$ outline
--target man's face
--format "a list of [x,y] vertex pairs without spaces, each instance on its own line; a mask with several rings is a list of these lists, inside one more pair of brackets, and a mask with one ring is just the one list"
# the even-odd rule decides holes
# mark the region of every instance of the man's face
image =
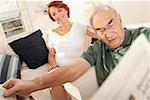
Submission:
[[93,16],[92,23],[91,23],[93,27],[93,28],[96,32],[97,34],[97,38],[103,42],[109,47],[112,48],[116,48],[121,45],[122,41],[123,43],[125,33],[123,27],[122,29],[122,25],[121,20],[119,16],[114,10],[107,8],[105,9],[103,9],[99,11]]

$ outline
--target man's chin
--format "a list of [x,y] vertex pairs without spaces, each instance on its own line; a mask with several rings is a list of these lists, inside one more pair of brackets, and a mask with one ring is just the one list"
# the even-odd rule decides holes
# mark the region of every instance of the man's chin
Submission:
[[121,45],[117,44],[112,44],[114,45],[110,45],[107,47],[114,49],[119,47]]

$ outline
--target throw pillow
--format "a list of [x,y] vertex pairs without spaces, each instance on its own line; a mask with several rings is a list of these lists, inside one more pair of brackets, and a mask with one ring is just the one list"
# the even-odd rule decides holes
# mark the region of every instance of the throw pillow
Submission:
[[20,73],[21,65],[21,61],[17,56],[13,56],[4,54],[0,54],[0,84],[1,84],[10,78],[20,78]]
[[22,60],[26,63],[29,68],[34,69],[48,62],[48,50],[44,41],[42,37],[42,32],[39,30],[36,31],[29,35],[23,38],[21,38],[10,43],[9,44],[16,54],[18,54]]

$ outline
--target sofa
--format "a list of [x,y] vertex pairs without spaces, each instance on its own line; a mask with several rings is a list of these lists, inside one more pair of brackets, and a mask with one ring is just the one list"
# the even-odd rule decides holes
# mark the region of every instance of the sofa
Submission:
[[[80,78],[73,82],[64,84],[65,88],[70,96],[72,100],[86,100],[91,97],[94,92],[98,89],[98,86],[96,78],[95,71],[94,67],[92,67],[83,75]],[[21,67],[21,79],[26,80],[30,80],[36,77],[43,76],[41,75],[47,74],[48,66],[48,64],[45,64],[41,66],[36,69],[29,69],[25,63],[23,62],[22,66]],[[0,54],[2,54],[13,55],[18,56],[12,49],[9,45],[5,36],[1,31],[0,34]],[[39,90],[41,91],[34,92],[31,94],[35,100],[50,100],[50,94],[49,89],[45,89],[43,90]],[[85,48],[86,50],[90,42],[90,38],[87,37],[86,44],[85,43]],[[28,100],[28,98],[25,99]],[[44,40],[46,40],[45,38]],[[90,81],[89,79],[90,77]]]
[[[96,77],[95,71],[94,67],[92,67],[80,77],[76,80],[70,83],[66,83],[64,86],[68,93],[71,97],[72,100],[88,100],[100,89],[97,82]],[[47,74],[48,64],[45,64],[40,67],[36,69],[29,69],[25,63],[22,64],[21,73],[22,79],[27,80],[29,80],[42,75]],[[0,53],[8,54],[9,55],[15,55],[17,56],[14,52],[10,47],[7,42],[7,40],[4,34],[3,35],[1,31],[0,34]],[[33,98],[35,98],[35,100],[49,100],[50,98],[49,89],[45,89],[40,91],[34,92],[32,94]],[[141,24],[133,24],[123,25],[128,27],[126,28],[135,28],[141,26],[145,26],[150,27],[150,23],[143,23]],[[90,39],[87,39],[86,42],[85,47],[85,51],[89,45],[89,43]]]

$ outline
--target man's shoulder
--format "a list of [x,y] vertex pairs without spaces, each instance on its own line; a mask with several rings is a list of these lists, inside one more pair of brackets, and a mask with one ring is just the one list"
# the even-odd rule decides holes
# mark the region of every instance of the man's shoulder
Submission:
[[132,32],[134,35],[135,32],[139,32],[143,33],[147,31],[150,31],[150,27],[139,27],[137,28],[125,28],[126,32]]
[[150,32],[150,27],[140,27],[139,29],[142,33],[149,32]]
[[131,28],[130,29],[128,28],[129,29],[125,28],[127,35],[128,33],[132,35],[134,41],[134,38],[138,37],[140,34],[144,34],[148,39],[149,41],[150,39],[150,27],[140,27],[136,28],[133,28],[135,29]]
[[148,27],[144,27],[141,29],[141,33],[144,33],[147,39],[150,41],[150,28]]

